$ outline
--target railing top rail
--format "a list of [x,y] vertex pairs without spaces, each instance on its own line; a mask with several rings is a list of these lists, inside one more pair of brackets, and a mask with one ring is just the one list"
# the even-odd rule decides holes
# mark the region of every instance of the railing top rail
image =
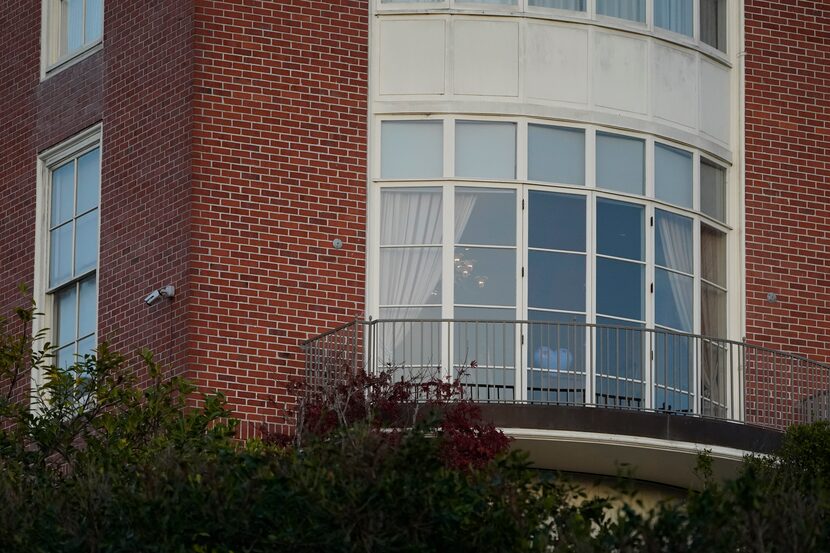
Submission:
[[780,356],[799,361],[830,371],[830,364],[819,362],[803,356],[748,342],[695,334],[668,329],[639,327],[631,325],[614,325],[591,323],[544,321],[533,320],[434,318],[411,318],[389,319],[380,318],[367,320],[355,319],[302,342],[301,347],[305,346],[327,336],[357,325],[368,326],[372,327],[381,324],[441,323],[454,324],[505,324],[537,326],[549,326],[621,330],[675,336],[713,342],[723,345],[730,345],[743,348],[747,348]]

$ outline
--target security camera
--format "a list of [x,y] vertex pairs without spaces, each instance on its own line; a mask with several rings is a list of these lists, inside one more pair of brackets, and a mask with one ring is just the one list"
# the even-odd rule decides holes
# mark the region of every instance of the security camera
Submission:
[[175,287],[172,285],[167,285],[150,293],[148,296],[144,298],[144,302],[148,305],[152,305],[162,298],[167,298],[172,299],[175,294]]
[[154,303],[162,297],[160,291],[158,290],[154,290],[154,291],[144,298],[144,302],[148,305],[152,305]]

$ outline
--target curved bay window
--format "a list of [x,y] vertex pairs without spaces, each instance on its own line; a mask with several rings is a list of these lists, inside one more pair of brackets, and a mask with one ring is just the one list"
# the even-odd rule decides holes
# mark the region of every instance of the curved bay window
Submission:
[[716,414],[726,405],[726,352],[716,341],[698,337],[727,337],[727,237],[725,168],[696,151],[643,136],[525,121],[445,119],[381,121],[380,172],[374,186],[377,286],[371,286],[374,315],[386,322],[375,352],[384,365],[419,370],[441,369],[445,376],[462,374],[472,398],[484,400],[520,400]]

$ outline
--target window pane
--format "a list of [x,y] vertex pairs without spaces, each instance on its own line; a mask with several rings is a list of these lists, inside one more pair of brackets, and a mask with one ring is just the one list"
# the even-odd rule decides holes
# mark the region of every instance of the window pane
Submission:
[[641,22],[645,22],[645,0],[597,0],[597,13],[603,15],[609,16]]
[[74,186],[74,162],[70,162],[53,171],[52,173],[51,192],[51,226],[56,226],[65,222],[72,218],[74,207],[74,197],[75,193]]
[[585,11],[585,0],[529,0],[529,6],[535,6],[570,10],[579,11]]
[[500,245],[511,246],[516,244],[516,215],[517,211],[516,194],[515,190],[475,188],[457,188],[455,196],[455,242],[461,244]]
[[55,286],[67,280],[72,277],[72,255],[73,227],[72,223],[68,223],[50,232],[50,286]]
[[465,393],[468,398],[476,400],[514,400],[516,351],[515,346],[516,330],[514,309],[455,308],[455,319],[478,321],[454,323],[454,376],[463,372],[461,379],[465,387]]
[[445,0],[381,0],[381,3],[431,3],[442,2]]
[[80,48],[83,44],[83,27],[84,29],[83,6],[84,0],[63,0],[64,16],[65,47],[64,54],[70,53]]
[[568,254],[534,251],[529,251],[528,256],[528,305],[534,307],[572,311],[585,311],[586,256],[579,254]]
[[657,209],[655,213],[655,261],[657,265],[692,274],[694,261],[693,244],[693,223],[692,219]]
[[579,185],[584,185],[585,179],[585,130],[564,128],[531,124],[528,128],[528,175],[530,180]]
[[690,37],[693,36],[693,22],[694,0],[655,0],[654,5],[654,20],[656,26],[678,33],[686,35]]
[[640,195],[644,194],[645,178],[645,142],[639,139],[597,132],[596,145],[597,186],[601,188]]
[[700,0],[700,37],[701,41],[725,52],[727,48],[726,27],[726,0]]
[[703,279],[722,287],[726,287],[726,235],[706,225],[701,225],[701,275]]
[[586,244],[585,230],[586,226],[586,198],[582,196],[547,192],[531,191],[529,195],[529,207],[528,238],[530,247],[581,252],[585,252]]
[[460,121],[456,123],[455,165],[455,176],[488,179],[515,179],[516,163],[516,125],[512,123],[502,123],[478,121]]
[[75,263],[75,274],[78,275],[88,270],[95,268],[97,264],[98,248],[98,211],[96,210],[81,217],[76,220]]
[[659,410],[678,412],[690,412],[693,402],[691,391],[693,359],[695,344],[694,338],[665,332],[656,332],[654,336],[654,358],[655,408]]
[[527,360],[529,369],[527,373],[528,401],[547,402],[581,405],[585,403],[585,317],[581,315],[531,310],[527,313],[531,323],[527,336]]
[[639,409],[644,407],[644,386],[643,382],[645,345],[645,334],[642,329],[644,325],[597,316],[597,325],[605,325],[596,329],[596,362],[595,398],[597,405]]
[[380,304],[385,305],[409,305],[414,306],[441,303],[441,247],[416,248],[382,248],[380,256]]
[[643,234],[644,216],[644,210],[642,206],[599,198],[597,202],[597,250],[599,254],[644,261],[644,238]]
[[[378,325],[376,334],[378,342],[375,346],[379,370],[393,370],[393,380],[397,381],[399,378],[412,379],[416,381],[427,380],[440,375],[438,371],[441,364],[441,342],[442,326],[440,322],[422,322],[426,320],[436,320],[441,318],[441,307],[429,307],[427,308],[381,308],[379,312],[381,321]],[[395,322],[407,320],[410,322]]]
[[98,205],[98,200],[100,184],[100,150],[97,148],[78,158],[78,185],[76,214],[80,214],[90,210]]
[[76,344],[74,342],[69,345],[62,348],[57,351],[55,361],[55,366],[65,369],[73,365],[76,361],[75,348]]
[[515,5],[517,0],[456,0],[460,3],[490,4],[503,5]]
[[455,304],[514,306],[516,301],[516,254],[514,249],[472,248],[457,247],[455,251]]
[[658,268],[655,272],[655,320],[658,325],[685,332],[693,332],[693,278]]
[[54,318],[56,327],[54,330],[55,339],[57,346],[64,346],[75,341],[77,337],[76,326],[77,315],[76,286],[73,284],[55,294],[54,304],[55,314]]
[[381,127],[381,177],[393,179],[420,178],[439,178],[443,176],[443,121],[384,121]]
[[655,149],[655,194],[658,200],[688,208],[693,208],[693,157],[691,153],[664,145],[656,144]]
[[78,336],[83,337],[95,333],[97,317],[97,288],[96,277],[94,276],[87,278],[80,282],[79,315],[78,332]]
[[386,189],[381,192],[381,245],[440,244],[442,240],[442,194],[439,188],[409,188],[405,189]]
[[86,0],[85,27],[85,42],[90,43],[94,42],[101,38],[103,26],[103,0]]
[[596,291],[597,313],[609,316],[638,320],[644,320],[644,267],[640,264],[602,258],[597,258],[596,263],[597,268]]
[[727,328],[726,319],[726,292],[708,284],[702,282],[701,289],[701,334],[705,336],[717,338],[722,338],[726,337]]
[[701,160],[700,169],[700,176],[701,212],[708,215],[717,220],[725,222],[726,206],[726,173],[725,169],[705,160]]

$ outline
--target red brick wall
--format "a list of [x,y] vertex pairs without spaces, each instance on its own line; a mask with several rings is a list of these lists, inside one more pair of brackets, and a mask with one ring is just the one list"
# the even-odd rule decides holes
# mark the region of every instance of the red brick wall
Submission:
[[[249,436],[262,421],[274,429],[285,422],[284,405],[292,403],[290,382],[302,366],[298,343],[317,332],[364,314],[367,92],[368,0],[197,1],[193,179],[192,276],[192,374],[204,390],[225,392],[238,415],[248,421],[241,433]],[[346,244],[340,251],[331,248],[336,237]]]
[[[830,32],[830,5],[824,0],[796,0],[789,2],[766,0],[746,0],[746,203],[747,337],[750,342],[804,355],[819,361],[830,361],[830,178],[830,51],[826,45]],[[767,303],[767,295],[770,291],[778,296],[778,303]]]
[[[115,0],[106,2],[104,49],[41,82],[40,77],[40,2],[13,0],[0,4],[0,48],[0,107],[0,227],[0,316],[10,314],[12,307],[26,303],[15,287],[22,283],[32,287],[34,269],[37,157],[40,152],[103,120],[103,143],[101,207],[101,263],[99,297],[99,333],[120,351],[130,355],[142,347],[148,347],[179,372],[185,372],[186,330],[184,323],[187,292],[187,240],[189,236],[189,190],[192,100],[192,6],[185,2],[160,2],[148,11],[141,3]],[[153,288],[170,282],[182,289],[174,304],[147,308],[141,300]]]

